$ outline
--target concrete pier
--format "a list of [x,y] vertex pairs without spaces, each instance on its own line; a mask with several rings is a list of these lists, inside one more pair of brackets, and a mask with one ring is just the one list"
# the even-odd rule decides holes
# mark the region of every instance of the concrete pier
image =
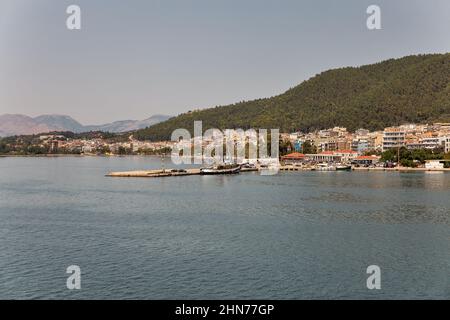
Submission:
[[[179,176],[200,175],[200,169],[196,168],[192,168],[190,169],[184,169],[184,171],[180,171],[172,169],[166,169],[130,171],[120,172],[111,172],[105,175],[108,177],[145,177],[149,178],[162,177],[174,177]],[[383,171],[392,172],[449,172],[450,169],[436,169],[414,168],[373,168],[353,167],[351,171],[376,171],[381,172]],[[280,166],[279,169],[281,171],[312,171],[317,169],[313,167],[305,167],[293,166],[290,165],[286,166]],[[255,168],[241,168],[241,173],[246,172],[258,171],[261,169]]]
[[[149,178],[156,177],[184,176],[195,175],[200,175],[200,169],[196,168],[186,169],[182,172],[172,169],[145,170],[135,171],[115,172],[111,172],[106,175],[108,177],[145,177]],[[258,168],[242,168],[240,172],[258,171]]]

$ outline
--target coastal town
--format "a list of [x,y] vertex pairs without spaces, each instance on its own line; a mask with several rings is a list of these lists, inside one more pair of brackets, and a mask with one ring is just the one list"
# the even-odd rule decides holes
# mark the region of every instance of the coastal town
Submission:
[[[443,168],[448,166],[450,147],[450,123],[435,123],[430,125],[426,124],[408,124],[395,127],[388,127],[381,131],[371,131],[364,129],[359,129],[352,133],[345,128],[339,127],[304,134],[300,132],[282,135],[284,140],[289,140],[294,146],[294,152],[280,157],[285,163],[296,164],[308,162],[319,163],[350,163],[357,167],[392,167],[400,165],[406,167]],[[400,158],[401,163],[397,163]],[[305,152],[306,148],[309,153]]]
[[[351,132],[342,127],[337,127],[305,133],[304,132],[280,133],[280,159],[284,165],[309,168],[318,164],[350,164],[356,167],[394,167],[400,165],[406,167],[442,168],[448,167],[450,148],[450,123],[434,123],[432,124],[407,124],[395,127],[389,127],[379,131],[372,131],[361,129]],[[169,155],[175,143],[171,141],[141,141],[134,138],[132,134],[120,139],[111,134],[93,133],[85,135],[75,135],[71,133],[48,133],[39,135],[25,137],[21,136],[4,138],[0,142],[0,154],[7,155],[46,155],[73,154],[90,156],[101,155],[107,156],[118,155]],[[210,142],[206,138],[203,142],[204,146]]]

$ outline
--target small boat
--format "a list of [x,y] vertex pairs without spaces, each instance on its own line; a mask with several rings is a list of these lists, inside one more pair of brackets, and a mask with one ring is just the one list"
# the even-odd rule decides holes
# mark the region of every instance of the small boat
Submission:
[[251,163],[245,163],[241,165],[241,168],[246,169],[256,169],[256,168],[255,164]]
[[280,167],[279,163],[270,163],[266,165],[261,165],[259,169],[261,175],[275,175],[279,172],[280,168]]
[[350,171],[352,169],[351,165],[339,164],[336,165],[336,170],[339,171]]
[[212,167],[202,168],[200,170],[200,174],[204,175],[208,175],[229,174],[236,174],[240,172],[241,166],[237,164],[220,164],[222,165],[217,165]]
[[328,164],[329,163],[319,163],[318,165],[317,163],[316,170],[319,171],[335,171],[336,169],[336,167]]

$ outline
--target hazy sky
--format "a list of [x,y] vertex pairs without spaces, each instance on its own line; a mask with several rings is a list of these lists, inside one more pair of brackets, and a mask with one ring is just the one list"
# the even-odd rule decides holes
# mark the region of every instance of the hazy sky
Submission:
[[[46,113],[68,114],[86,125],[125,119],[142,119],[154,114],[176,114],[196,108],[202,108],[275,95],[326,69],[351,65],[360,65],[409,54],[450,52],[450,0],[270,0],[127,0],[0,0],[0,113],[21,113],[33,116]],[[74,3],[81,7],[82,29],[77,32],[66,29],[66,7]],[[369,31],[366,26],[366,9],[371,4],[378,4],[382,10],[382,30]]]

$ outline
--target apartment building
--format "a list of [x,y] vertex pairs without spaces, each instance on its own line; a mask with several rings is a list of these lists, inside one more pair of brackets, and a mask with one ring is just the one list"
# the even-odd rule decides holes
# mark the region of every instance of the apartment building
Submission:
[[398,127],[389,127],[391,128],[386,128],[383,133],[383,145],[382,150],[383,152],[390,149],[405,146],[406,131],[402,128]]

